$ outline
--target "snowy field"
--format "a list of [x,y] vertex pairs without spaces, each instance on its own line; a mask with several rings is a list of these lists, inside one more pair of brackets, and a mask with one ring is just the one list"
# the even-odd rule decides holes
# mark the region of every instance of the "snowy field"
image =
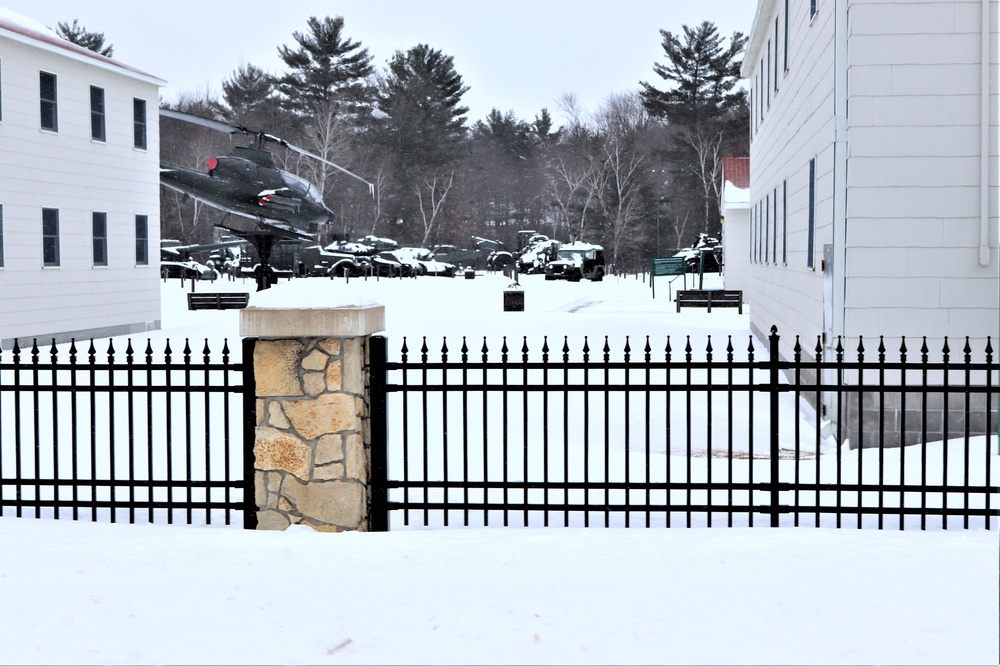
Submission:
[[[178,526],[98,524],[2,517],[0,525],[0,592],[5,613],[0,628],[0,662],[9,664],[90,663],[677,663],[995,664],[1000,660],[1000,543],[997,530],[878,530],[792,528],[632,529],[416,529],[380,534],[322,534],[298,527],[279,533]],[[412,351],[423,342],[436,352],[447,335],[449,349],[458,349],[465,335],[470,347],[507,343],[519,352],[524,336],[533,350],[548,335],[550,346],[602,347],[605,334],[616,355],[628,337],[631,347],[662,349],[667,335],[702,352],[708,335],[719,349],[731,335],[734,347],[744,351],[751,341],[747,317],[731,310],[675,312],[663,279],[653,300],[647,285],[633,278],[571,284],[524,276],[525,313],[502,313],[503,276],[479,275],[475,280],[432,278],[409,280],[310,280],[254,296],[250,304],[301,302],[316,306],[378,302],[385,305],[391,357],[405,335]],[[186,311],[182,285],[172,280],[163,286],[163,330],[151,335],[154,349],[189,338],[193,346],[227,337],[238,354],[238,312]],[[251,282],[198,283],[198,291],[253,291]],[[987,444],[996,464],[996,439]]]

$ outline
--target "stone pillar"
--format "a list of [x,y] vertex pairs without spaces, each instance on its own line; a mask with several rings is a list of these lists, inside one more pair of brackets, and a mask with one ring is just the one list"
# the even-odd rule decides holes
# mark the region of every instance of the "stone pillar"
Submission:
[[368,530],[370,495],[369,483],[370,449],[369,410],[365,387],[369,335],[384,329],[384,306],[366,306],[323,309],[304,309],[273,307],[249,307],[241,312],[241,336],[257,338],[253,361],[256,385],[255,500],[258,510],[258,529],[282,530],[293,524],[305,524],[319,531]]

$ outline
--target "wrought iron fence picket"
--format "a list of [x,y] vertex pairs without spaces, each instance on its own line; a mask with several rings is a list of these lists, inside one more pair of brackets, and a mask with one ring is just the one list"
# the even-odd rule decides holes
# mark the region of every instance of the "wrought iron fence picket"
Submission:
[[[246,426],[231,429],[230,419],[242,415],[229,404],[245,392],[244,363],[231,363],[226,343],[222,363],[214,362],[206,339],[201,363],[192,360],[188,344],[183,362],[174,364],[167,341],[163,363],[154,361],[152,343],[147,339],[145,363],[136,363],[131,338],[121,353],[110,339],[103,350],[91,339],[81,360],[77,341],[71,340],[62,350],[53,340],[44,357],[37,340],[32,342],[28,364],[17,340],[9,356],[0,349],[0,515],[13,509],[14,515],[119,522],[174,520],[174,510],[181,511],[186,523],[211,524],[220,513],[228,525],[232,511],[242,514],[247,525],[257,507],[247,507],[247,478],[230,470],[230,455],[246,458]],[[239,447],[229,447],[233,433],[243,433],[244,441]],[[226,442],[222,462],[214,448],[220,437]],[[175,445],[182,447],[173,459]]]
[[[903,530],[916,518],[926,530],[928,516],[941,516],[941,528],[982,518],[989,529],[996,523],[996,489],[975,468],[971,429],[963,430],[963,441],[938,444],[932,465],[943,467],[930,476],[925,443],[914,480],[905,445],[898,450],[899,470],[891,474],[885,417],[889,395],[898,393],[899,423],[907,424],[910,392],[920,398],[922,441],[928,440],[929,393],[943,394],[946,403],[969,412],[972,395],[985,394],[986,407],[995,411],[994,364],[973,364],[970,358],[931,364],[925,352],[919,363],[908,362],[903,341],[899,362],[888,362],[882,338],[876,358],[867,358],[864,341],[858,342],[857,357],[847,361],[842,339],[835,339],[830,361],[820,339],[810,360],[796,338],[792,361],[780,359],[776,330],[761,357],[751,336],[744,359],[736,359],[731,337],[722,355],[708,338],[703,359],[688,338],[678,359],[667,338],[662,361],[653,361],[651,340],[646,340],[642,358],[635,358],[628,338],[616,359],[607,338],[597,359],[591,359],[587,338],[574,354],[565,335],[561,359],[551,357],[545,337],[539,359],[523,337],[520,357],[513,357],[504,337],[498,359],[490,355],[485,337],[480,361],[450,360],[445,350],[440,360],[406,358],[386,363],[387,418],[404,417],[388,429],[388,448],[403,443],[403,456],[393,455],[384,481],[389,515],[419,511],[424,525],[450,523],[449,512],[462,512],[461,525],[490,525],[495,517],[504,525],[552,525],[552,516],[562,514],[561,525],[588,525],[599,516],[601,525],[671,525],[682,516],[685,527],[700,524],[755,525],[763,515],[771,526],[802,524],[801,516],[812,514],[814,526],[886,527],[886,516],[896,516]],[[860,412],[867,399],[881,419],[870,431],[835,416],[833,433],[827,431],[825,410]],[[406,406],[410,392],[439,407],[408,417]],[[404,450],[412,429],[419,432],[426,455]],[[944,389],[929,382],[930,374],[949,374]],[[453,419],[449,396],[461,401],[460,417]],[[430,371],[442,373],[440,383],[427,383]],[[920,383],[899,385],[896,378],[907,380],[919,375]],[[746,442],[737,450],[735,441],[746,433]],[[470,478],[469,469],[482,469],[477,479]],[[851,449],[828,443],[837,442],[851,441]],[[413,465],[424,467],[418,479]],[[460,447],[451,439],[461,433]]]

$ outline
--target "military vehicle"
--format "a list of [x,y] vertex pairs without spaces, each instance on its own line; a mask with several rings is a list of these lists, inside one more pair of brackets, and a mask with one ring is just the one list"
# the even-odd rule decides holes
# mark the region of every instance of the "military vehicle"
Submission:
[[602,281],[606,272],[604,250],[601,246],[578,242],[562,245],[558,250],[555,258],[545,265],[545,280],[565,279],[572,282],[587,279],[593,281]]

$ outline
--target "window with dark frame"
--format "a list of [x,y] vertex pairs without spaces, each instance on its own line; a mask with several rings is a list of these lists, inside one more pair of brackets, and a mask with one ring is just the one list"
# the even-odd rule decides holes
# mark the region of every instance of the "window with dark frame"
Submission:
[[764,259],[764,263],[770,263],[770,229],[771,225],[770,214],[770,197],[768,194],[763,202],[764,212],[764,235],[763,239],[764,249],[763,255]]
[[783,180],[782,193],[782,263],[787,266],[787,217],[788,213],[787,200],[787,179]]
[[807,252],[807,267],[814,268],[814,257],[813,259],[814,247],[815,211],[815,195],[816,161],[814,157],[809,163],[808,217]]
[[774,60],[774,91],[777,92],[779,87],[779,59],[778,55],[779,49],[779,18],[775,17],[774,34],[774,43],[775,47]]
[[133,103],[134,111],[134,147],[140,149],[147,149],[146,112],[146,104],[145,100],[135,98]]
[[778,192],[777,187],[775,187],[772,195],[773,207],[773,220],[772,255],[774,263],[778,265],[778,255],[777,251],[778,241]]
[[136,248],[135,261],[136,265],[148,265],[148,216],[144,215],[135,215],[135,250]]
[[40,86],[40,123],[42,129],[54,131],[58,131],[57,90],[57,79],[55,75],[47,72],[40,72],[39,82]]
[[789,69],[789,0],[785,0],[784,7],[784,33],[783,58],[784,70],[786,73]]
[[93,266],[108,266],[107,240],[107,214],[103,212],[93,212],[92,216],[93,246]]
[[771,99],[771,44],[768,40],[766,55],[766,70],[767,106],[770,107]]
[[106,138],[105,113],[105,93],[104,89],[91,85],[90,90],[91,118],[91,135],[93,140],[104,142]]
[[763,241],[763,203],[761,200],[757,205],[758,228],[757,241],[758,246],[757,251],[757,257],[758,263],[762,262],[764,246]]
[[59,220],[59,210],[50,208],[42,208],[42,240],[43,266],[50,267],[56,267],[60,265]]
[[764,61],[762,56],[759,68],[758,85],[761,92],[759,104],[759,108],[760,120],[762,121],[764,117],[765,106],[764,105],[764,99],[763,95],[765,86],[764,79]]

